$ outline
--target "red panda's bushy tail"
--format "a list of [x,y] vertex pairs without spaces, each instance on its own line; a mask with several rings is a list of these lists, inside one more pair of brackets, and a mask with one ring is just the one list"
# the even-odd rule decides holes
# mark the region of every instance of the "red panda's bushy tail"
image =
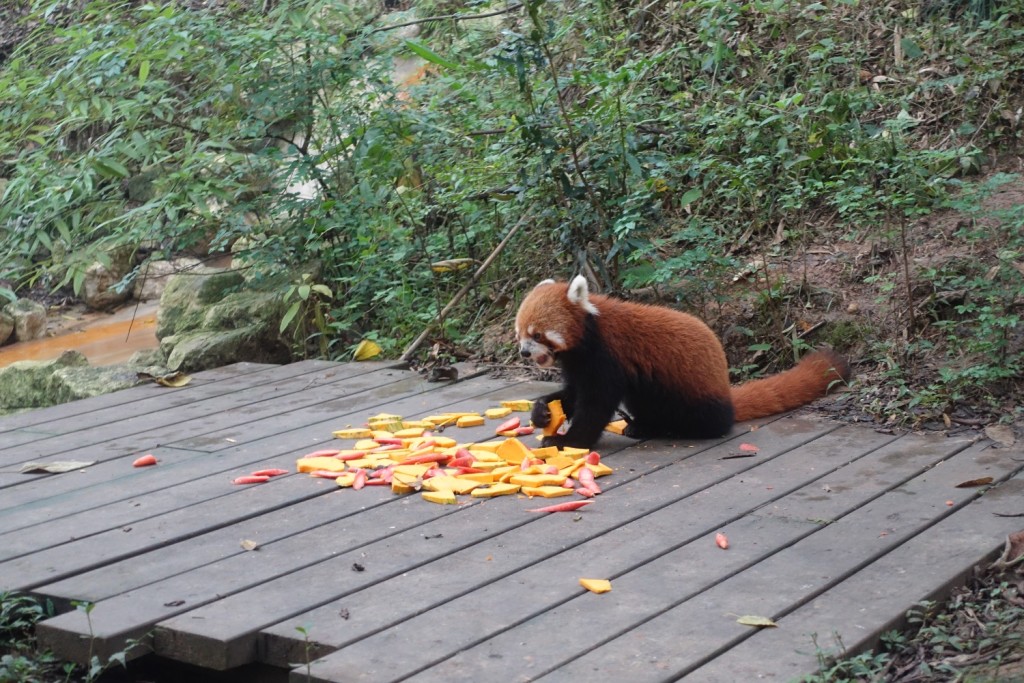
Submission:
[[796,366],[778,374],[761,379],[750,381],[732,388],[731,395],[737,422],[769,416],[797,408],[825,395],[837,380],[847,381],[850,376],[850,367],[844,359],[828,349],[813,352],[802,358]]

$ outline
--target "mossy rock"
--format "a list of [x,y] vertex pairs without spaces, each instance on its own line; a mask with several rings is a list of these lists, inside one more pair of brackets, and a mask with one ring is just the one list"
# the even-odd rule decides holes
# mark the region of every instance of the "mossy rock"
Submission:
[[156,332],[158,339],[202,328],[206,314],[205,305],[222,301],[240,290],[245,281],[242,275],[236,271],[227,271],[204,267],[199,267],[190,271],[179,273],[172,277],[161,297]]
[[247,327],[256,324],[264,326],[271,330],[277,330],[285,311],[285,307],[281,296],[275,293],[246,291],[233,294],[221,301],[206,308],[201,328],[208,330],[220,329],[225,330]]
[[290,360],[289,349],[281,342],[268,341],[265,327],[252,325],[230,330],[207,330],[181,334],[161,340],[161,349],[167,353],[167,365],[171,370],[191,372],[220,367],[238,362],[286,363]]
[[85,356],[76,351],[66,351],[56,359],[41,361],[19,361],[0,369],[0,386],[4,387],[0,395],[0,412],[44,407],[104,394],[137,385],[136,368],[125,366],[91,367]]

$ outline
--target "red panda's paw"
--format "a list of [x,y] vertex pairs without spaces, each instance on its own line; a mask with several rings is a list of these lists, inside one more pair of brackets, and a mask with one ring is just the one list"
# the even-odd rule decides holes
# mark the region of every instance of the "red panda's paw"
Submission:
[[534,403],[531,413],[531,421],[534,427],[542,429],[550,424],[551,418],[551,412],[546,403],[543,399],[537,399]]
[[545,436],[541,442],[541,447],[556,447],[561,448],[573,445],[569,443],[564,435]]

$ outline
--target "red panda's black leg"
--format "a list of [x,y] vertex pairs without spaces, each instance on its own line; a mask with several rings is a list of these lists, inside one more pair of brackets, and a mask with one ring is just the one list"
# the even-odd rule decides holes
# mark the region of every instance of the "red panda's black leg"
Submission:
[[531,422],[535,427],[544,428],[550,423],[551,414],[548,404],[552,401],[557,400],[561,402],[563,411],[568,418],[572,417],[574,404],[573,393],[568,386],[556,392],[542,397],[535,399],[531,413]]
[[546,437],[542,442],[542,446],[547,446],[591,448],[595,445],[618,408],[623,394],[623,389],[617,379],[617,373],[612,372],[610,377],[597,375],[590,373],[582,380],[574,383],[570,378],[570,383],[566,390],[568,402],[563,398],[563,409],[570,420],[569,427],[565,434]]

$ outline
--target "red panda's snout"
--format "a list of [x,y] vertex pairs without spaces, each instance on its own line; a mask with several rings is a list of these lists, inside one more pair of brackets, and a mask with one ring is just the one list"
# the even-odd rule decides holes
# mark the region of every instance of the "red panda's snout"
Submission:
[[543,344],[530,338],[525,338],[520,340],[519,346],[521,357],[532,359],[537,365],[543,368],[548,368],[554,365],[555,361],[554,352]]

